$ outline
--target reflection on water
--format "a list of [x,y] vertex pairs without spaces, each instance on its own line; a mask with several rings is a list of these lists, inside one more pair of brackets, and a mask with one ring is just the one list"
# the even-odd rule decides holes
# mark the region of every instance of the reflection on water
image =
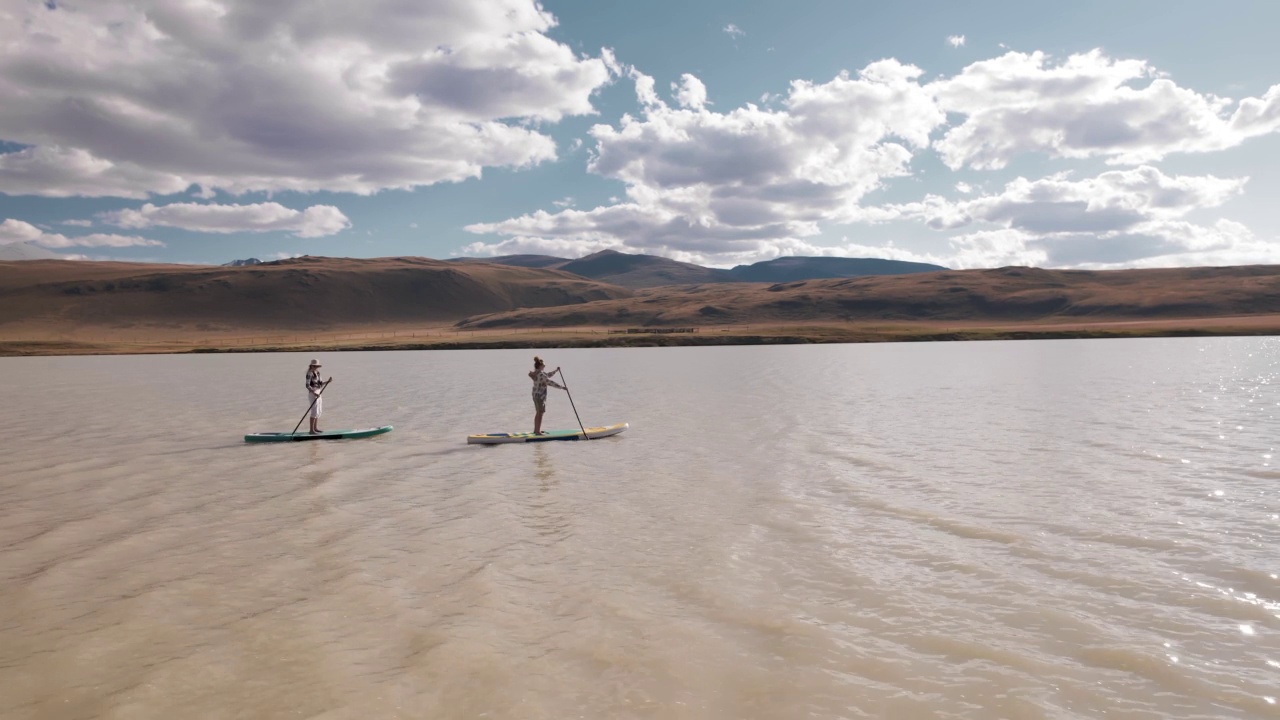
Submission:
[[[599,441],[467,447],[469,433],[525,430],[530,420],[526,351],[335,353],[323,359],[336,381],[325,396],[325,428],[395,424],[389,435],[352,442],[246,445],[245,432],[288,430],[298,418],[297,389],[308,355],[0,359],[0,439],[0,717],[11,718],[291,716],[445,718],[1276,717],[1280,682],[1280,504],[1275,455],[1279,342],[1269,339],[1160,340],[547,351],[540,354],[574,373],[574,402],[587,425],[630,421],[628,433]],[[547,429],[577,427],[567,398],[552,394]]]
[[554,474],[552,451],[546,444],[534,444],[531,453],[533,458],[535,471],[534,475],[538,480],[543,490],[549,490],[554,481]]

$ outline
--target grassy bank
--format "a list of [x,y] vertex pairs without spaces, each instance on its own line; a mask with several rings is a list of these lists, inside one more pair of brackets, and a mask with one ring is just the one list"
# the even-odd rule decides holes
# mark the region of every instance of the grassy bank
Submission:
[[286,332],[256,338],[204,337],[197,333],[169,333],[115,338],[98,330],[91,339],[72,336],[41,338],[0,338],[0,356],[101,355],[260,352],[324,352],[366,350],[428,350],[568,347],[650,347],[791,344],[1120,338],[1280,335],[1280,318],[1273,316],[1146,321],[1136,320],[1085,323],[976,325],[931,323],[865,324],[792,324],[709,327],[686,333],[611,332],[606,328],[528,328],[472,333],[438,329],[411,332],[367,327],[356,333],[288,338]]

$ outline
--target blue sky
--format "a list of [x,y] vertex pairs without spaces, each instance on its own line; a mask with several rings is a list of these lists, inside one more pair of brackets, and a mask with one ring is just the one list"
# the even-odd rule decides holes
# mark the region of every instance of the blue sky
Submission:
[[76,258],[202,263],[308,254],[352,257],[489,255],[531,252],[574,257],[609,248],[725,267],[792,254],[885,257],[963,267],[1018,265],[1095,268],[1280,262],[1280,218],[1271,205],[1280,192],[1280,51],[1268,35],[1280,22],[1278,3],[1071,2],[677,2],[388,0],[332,4],[324,15],[309,1],[0,0],[0,243],[30,242]]

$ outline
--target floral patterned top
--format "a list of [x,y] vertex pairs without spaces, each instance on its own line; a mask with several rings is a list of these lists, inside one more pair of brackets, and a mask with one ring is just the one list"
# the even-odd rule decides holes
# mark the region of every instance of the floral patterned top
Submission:
[[532,373],[533,384],[532,393],[534,398],[545,400],[547,393],[547,389],[548,385],[558,387],[559,385],[550,380],[549,374],[542,370],[537,370]]

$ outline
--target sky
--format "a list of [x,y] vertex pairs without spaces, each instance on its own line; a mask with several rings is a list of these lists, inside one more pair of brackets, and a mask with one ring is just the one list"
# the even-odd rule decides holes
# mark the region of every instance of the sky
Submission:
[[0,244],[29,242],[78,259],[217,264],[244,258],[420,256],[438,258],[536,253],[573,258],[610,248],[723,268],[792,255],[890,258],[969,268],[1017,265],[1091,269],[1280,263],[1280,46],[1271,37],[1280,22],[1280,1],[1236,0],[1202,3],[1137,0],[1012,1],[706,0],[701,2],[580,0],[0,0]]

